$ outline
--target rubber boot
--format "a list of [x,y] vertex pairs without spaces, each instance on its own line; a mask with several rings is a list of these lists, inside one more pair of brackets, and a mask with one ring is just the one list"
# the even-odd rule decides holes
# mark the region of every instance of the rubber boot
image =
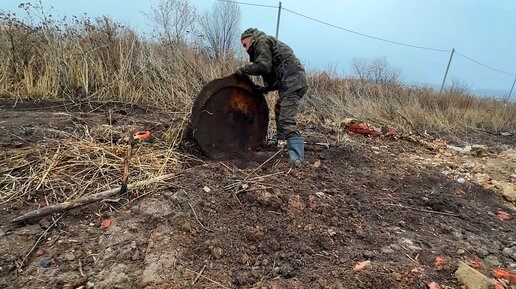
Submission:
[[304,138],[301,136],[295,136],[287,139],[287,148],[289,155],[291,159],[297,165],[295,166],[300,166],[301,162],[304,158]]

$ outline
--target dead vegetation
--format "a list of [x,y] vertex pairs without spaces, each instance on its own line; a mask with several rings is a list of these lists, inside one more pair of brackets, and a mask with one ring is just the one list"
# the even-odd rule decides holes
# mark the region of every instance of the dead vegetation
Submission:
[[[10,203],[23,202],[36,203],[42,206],[73,200],[88,195],[92,195],[112,188],[119,185],[123,172],[123,165],[128,143],[123,141],[123,129],[117,126],[111,130],[103,130],[101,125],[90,127],[84,124],[84,128],[71,133],[56,129],[46,129],[47,139],[37,143],[16,148],[3,150],[0,154],[0,165],[2,169],[0,204],[4,205]],[[141,143],[135,147],[131,161],[131,172],[130,181],[135,182],[144,180],[180,170],[191,157],[178,151],[177,147],[179,139],[167,141],[159,138],[166,137],[166,131],[155,130],[156,135],[151,143]],[[115,142],[110,140],[120,140]]]

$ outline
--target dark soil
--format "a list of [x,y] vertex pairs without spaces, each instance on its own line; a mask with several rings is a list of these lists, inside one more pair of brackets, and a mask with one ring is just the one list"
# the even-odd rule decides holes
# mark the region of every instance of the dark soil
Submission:
[[[342,142],[330,131],[314,126],[305,126],[303,132],[307,140],[306,159],[302,167],[293,167],[284,151],[263,165],[278,150],[266,149],[241,157],[222,160],[203,160],[203,164],[186,167],[175,179],[144,196],[134,199],[122,198],[117,202],[100,202],[68,211],[52,226],[59,214],[22,224],[12,225],[9,220],[37,207],[34,203],[20,200],[2,205],[0,213],[0,288],[427,288],[427,284],[434,281],[447,288],[460,288],[454,274],[458,260],[477,260],[483,262],[482,272],[489,276],[494,265],[516,270],[516,260],[505,252],[516,247],[516,220],[501,221],[493,214],[498,208],[514,215],[513,206],[493,191],[473,184],[462,185],[442,174],[442,168],[413,162],[411,156],[429,158],[439,153],[402,139],[369,138],[359,135],[349,135]],[[58,103],[18,104],[3,100],[0,107],[1,146],[3,150],[14,150],[46,141],[53,130],[75,130],[78,123],[106,124],[105,115],[108,108],[116,112],[118,122],[130,125],[135,124],[158,131],[166,131],[167,121],[174,122],[174,116],[158,115],[145,109],[116,104],[65,105]],[[478,139],[493,144],[505,142],[502,136],[482,134]],[[20,262],[30,251],[40,236],[44,237],[20,269]],[[435,258],[440,256],[448,259],[443,269],[435,268]],[[370,266],[354,271],[356,263],[371,260]],[[100,229],[103,219],[112,221],[111,227]],[[161,118],[160,126],[153,122],[153,118]],[[318,143],[329,143],[329,149]]]

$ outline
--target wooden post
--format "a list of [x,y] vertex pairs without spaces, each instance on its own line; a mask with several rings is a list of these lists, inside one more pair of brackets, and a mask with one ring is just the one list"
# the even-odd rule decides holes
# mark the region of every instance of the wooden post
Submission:
[[454,48],[453,48],[451,53],[447,67],[442,84],[440,89],[440,93],[438,94],[441,94],[443,90],[446,80],[447,76],[450,66],[455,50]]
[[511,88],[508,96],[508,100],[510,100],[513,89],[516,83],[516,75],[515,78]]
[[279,34],[280,18],[281,16],[282,4],[280,0],[278,8],[277,24],[276,29],[276,33],[275,37],[278,38]]

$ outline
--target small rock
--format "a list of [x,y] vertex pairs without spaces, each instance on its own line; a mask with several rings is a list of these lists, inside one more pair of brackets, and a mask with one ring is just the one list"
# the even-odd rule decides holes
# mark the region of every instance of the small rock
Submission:
[[492,267],[497,267],[501,266],[501,264],[497,257],[493,255],[490,255],[484,258],[484,262]]
[[381,249],[381,251],[382,253],[387,254],[392,254],[396,252],[391,248],[389,247],[391,246],[388,246]]
[[372,251],[367,250],[363,252],[363,257],[367,259],[371,259],[377,255]]
[[66,253],[64,257],[65,257],[66,260],[71,261],[75,260],[75,255],[71,252],[67,253]]
[[289,263],[284,263],[286,264],[282,264],[279,269],[279,270],[278,274],[285,278],[291,278],[295,276],[294,269]]
[[86,288],[89,289],[91,289],[95,287],[95,284],[93,282],[89,281],[86,283]]
[[251,257],[245,253],[244,253],[241,258],[241,263],[244,265],[249,265],[249,260],[250,262]]
[[40,261],[40,265],[45,268],[46,268],[50,267],[51,263],[52,265],[53,259],[52,257],[45,257]]
[[486,249],[481,247],[482,248],[478,248],[475,250],[477,254],[480,258],[484,258],[488,256],[489,254],[489,253]]
[[212,190],[207,186],[205,186],[204,188],[203,186],[203,191],[207,193],[208,193]]
[[457,231],[453,231],[452,234],[453,237],[457,240],[462,240],[463,236],[462,233],[461,233]]
[[265,235],[265,232],[263,227],[259,226],[254,227],[246,226],[245,231],[245,235],[248,240],[253,241],[258,241],[263,239]]
[[502,194],[508,201],[512,202],[516,202],[516,190],[514,189],[514,185],[510,183],[501,183],[501,188]]
[[502,255],[514,259],[512,260],[516,261],[516,246],[510,248],[508,247],[503,249],[502,251]]
[[222,258],[223,254],[223,249],[219,247],[213,247],[211,250],[212,255],[217,259],[218,259]]
[[297,214],[301,213],[306,206],[303,201],[300,195],[299,195],[294,194],[290,196],[288,200],[288,206],[291,211],[295,214]]
[[312,209],[316,209],[320,206],[315,196],[311,195],[308,198],[308,203],[310,208]]
[[465,179],[463,178],[458,178],[457,181],[459,184],[464,184],[465,183]]
[[465,250],[460,248],[460,249],[457,250],[457,254],[460,255],[461,255],[465,254]]

